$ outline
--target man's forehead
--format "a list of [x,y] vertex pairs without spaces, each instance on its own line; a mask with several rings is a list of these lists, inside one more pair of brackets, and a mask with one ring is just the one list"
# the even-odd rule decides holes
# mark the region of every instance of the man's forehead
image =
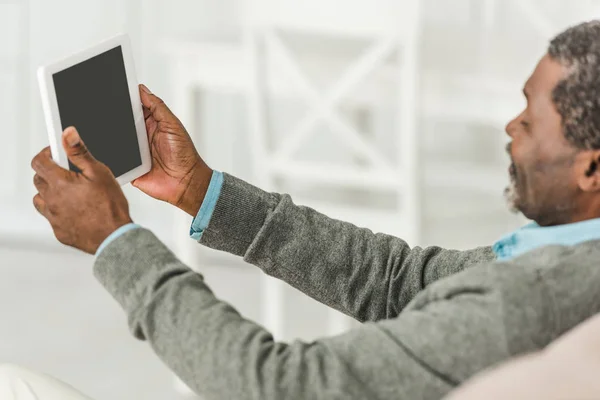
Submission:
[[553,90],[559,82],[567,76],[567,68],[559,63],[558,61],[552,59],[546,54],[537,65],[533,73],[526,82],[524,86],[524,91],[529,94],[540,92],[549,92]]

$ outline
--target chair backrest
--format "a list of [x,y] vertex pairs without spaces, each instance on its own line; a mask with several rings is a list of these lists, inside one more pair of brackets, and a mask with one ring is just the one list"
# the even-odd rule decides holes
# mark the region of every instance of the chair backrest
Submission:
[[388,35],[410,30],[418,17],[418,0],[272,0],[244,0],[246,23],[252,26],[262,26],[287,29],[304,32],[363,37]]

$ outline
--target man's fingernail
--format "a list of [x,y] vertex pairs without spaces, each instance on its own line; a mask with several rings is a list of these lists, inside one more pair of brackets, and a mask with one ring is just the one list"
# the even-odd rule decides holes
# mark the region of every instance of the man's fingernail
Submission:
[[143,84],[140,85],[143,91],[148,94],[152,94],[152,92]]
[[77,132],[74,128],[68,128],[65,132],[67,144],[71,147],[75,147],[79,144],[80,140],[79,136]]

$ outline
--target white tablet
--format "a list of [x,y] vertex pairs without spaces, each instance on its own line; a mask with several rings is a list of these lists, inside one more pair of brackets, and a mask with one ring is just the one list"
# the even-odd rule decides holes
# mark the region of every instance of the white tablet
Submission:
[[62,60],[39,68],[38,78],[52,155],[55,162],[66,169],[77,170],[69,161],[62,145],[62,131],[70,126],[74,126],[94,157],[109,167],[121,185],[125,184],[147,173],[152,167],[144,118],[134,66],[130,42],[127,35],[120,35]]

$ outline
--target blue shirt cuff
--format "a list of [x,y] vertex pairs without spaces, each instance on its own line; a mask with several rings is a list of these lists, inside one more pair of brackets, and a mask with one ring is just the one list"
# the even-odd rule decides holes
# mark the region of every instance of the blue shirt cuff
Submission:
[[203,232],[208,226],[216,205],[218,199],[220,195],[224,180],[223,173],[218,171],[213,171],[213,172],[206,195],[197,215],[193,220],[190,229],[190,237],[196,241],[200,240]]
[[97,250],[96,255],[97,257],[101,253],[103,249],[107,247],[110,243],[125,233],[131,230],[136,229],[142,227],[139,225],[134,223],[130,223],[120,227],[116,230],[104,240]]

